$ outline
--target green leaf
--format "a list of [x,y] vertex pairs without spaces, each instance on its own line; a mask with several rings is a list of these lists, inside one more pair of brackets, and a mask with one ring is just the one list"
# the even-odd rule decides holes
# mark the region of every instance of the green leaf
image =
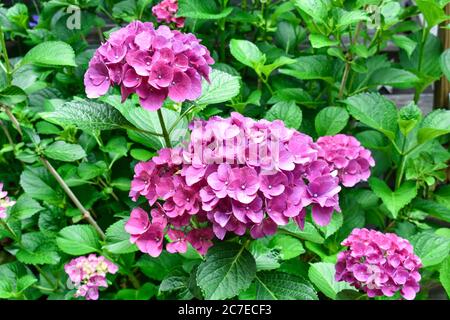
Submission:
[[302,231],[295,222],[291,221],[286,225],[284,226],[279,227],[282,229],[288,232],[288,233],[300,238],[306,240],[316,243],[321,244],[324,242],[324,238],[322,236],[313,224],[309,222],[305,222],[304,228]]
[[386,68],[378,69],[373,73],[369,79],[368,86],[388,85],[397,88],[409,88],[414,87],[417,82],[419,82],[419,78],[414,74],[408,71],[400,69],[392,68],[388,67],[390,68]]
[[11,208],[9,212],[11,216],[19,220],[26,219],[31,217],[44,209],[41,205],[28,194],[22,194],[17,200],[15,205]]
[[400,130],[405,137],[406,137],[411,130],[413,130],[422,117],[422,113],[419,107],[413,102],[412,102],[407,105],[403,107],[399,110],[398,117],[398,122]]
[[416,42],[410,38],[404,35],[393,35],[392,38],[393,42],[400,48],[404,50],[407,54],[410,57],[416,48],[417,44],[417,42]]
[[369,21],[370,19],[365,12],[360,10],[356,10],[348,11],[340,10],[340,14],[337,23],[337,28],[341,30],[344,30],[347,26],[355,24],[362,21]]
[[208,250],[205,261],[199,265],[197,273],[197,281],[204,294],[205,298],[210,300],[231,298],[237,295],[242,291],[249,287],[256,274],[256,263],[252,255],[244,247],[234,243],[219,243]]
[[79,160],[87,156],[84,150],[80,145],[76,144],[70,144],[63,141],[57,141],[46,147],[44,151],[44,155],[49,158],[56,160],[68,162]]
[[130,155],[135,159],[141,161],[147,161],[151,159],[154,155],[154,153],[144,149],[134,149],[130,150]]
[[280,256],[278,250],[269,247],[264,244],[266,242],[265,239],[257,239],[259,240],[252,241],[249,247],[249,250],[253,256],[256,262],[257,271],[264,270],[269,270],[276,269],[280,267],[280,262],[279,264]]
[[444,74],[449,81],[450,81],[450,49],[448,49],[444,51],[441,56],[440,61],[441,68]]
[[51,175],[44,167],[39,167],[33,168],[28,166],[22,173],[20,177],[20,184],[26,193],[33,198],[39,200],[46,201],[50,203],[54,203],[58,204],[63,198],[62,194],[57,186],[57,182]]
[[298,276],[275,271],[269,272],[261,272],[256,275],[256,300],[318,300],[317,294],[311,284],[306,280]]
[[17,259],[23,263],[36,265],[41,264],[57,264],[60,260],[55,242],[53,237],[50,237],[40,232],[32,232],[23,235],[21,239],[22,246],[19,250],[16,255]]
[[289,58],[285,56],[282,56],[278,58],[272,63],[267,65],[262,66],[261,65],[259,69],[261,73],[265,75],[267,79],[273,71],[278,68],[282,66],[291,64],[296,62],[296,60]]
[[228,16],[232,12],[233,8],[231,7],[225,8],[222,12],[218,7],[214,1],[192,0],[178,0],[178,11],[177,16],[182,17],[186,17],[195,19],[216,20],[222,19]]
[[110,252],[116,254],[124,254],[134,252],[138,250],[135,244],[130,243],[130,236],[125,230],[125,226],[127,219],[123,219],[111,225],[106,231],[106,245],[103,247]]
[[450,133],[450,110],[445,110],[439,109],[432,112],[425,117],[419,127],[418,136],[419,143],[425,143],[425,142],[436,138],[442,135]]
[[175,254],[171,254],[165,251],[164,250],[158,258],[154,258],[148,255],[144,255],[135,265],[140,268],[143,273],[150,278],[156,280],[161,281],[169,274],[175,270],[181,268],[183,262],[183,258],[179,255]]
[[343,224],[343,219],[344,221],[343,214],[341,213],[337,213],[335,212],[332,216],[332,218],[330,222],[327,226],[323,227],[320,227],[320,229],[324,234],[326,240],[328,238],[339,230]]
[[333,64],[331,59],[324,55],[315,55],[311,56],[303,56],[296,59],[296,63],[291,64],[287,66],[287,68],[280,69],[279,71],[284,74],[289,75],[302,80],[311,80],[320,79],[330,83],[334,83],[333,74]]
[[277,119],[282,120],[286,126],[295,129],[299,129],[301,125],[302,121],[302,112],[300,108],[296,104],[293,100],[289,102],[278,102],[267,111],[265,118],[270,121],[273,121]]
[[282,260],[288,260],[297,257],[306,252],[300,240],[289,235],[283,234],[277,234],[270,240],[269,245],[270,248],[279,249]]
[[96,163],[82,162],[79,166],[77,170],[78,175],[79,174],[80,178],[86,180],[90,180],[99,176],[107,172],[107,164],[103,161],[97,161]]
[[320,22],[325,23],[326,19],[327,19],[329,10],[330,10],[331,4],[329,0],[292,0],[295,5],[300,9],[313,18],[313,20]]
[[209,105],[213,104],[222,103],[230,100],[239,94],[240,88],[240,78],[219,70],[213,69],[210,75],[210,83],[203,79],[202,90],[202,94],[196,101],[196,105]]
[[16,287],[18,292],[20,293],[24,291],[30,287],[34,284],[38,282],[38,281],[34,275],[27,275],[18,279]]
[[439,279],[446,292],[448,297],[450,298],[450,256],[448,256],[444,262],[442,264],[439,271]]
[[256,45],[249,41],[245,40],[232,39],[230,43],[230,51],[234,58],[243,64],[256,70],[260,66],[265,65],[266,57],[260,50]]
[[309,269],[308,274],[310,280],[323,294],[332,299],[336,299],[336,296],[340,291],[353,288],[346,282],[337,282],[335,279],[335,265],[332,263],[319,262],[319,263],[312,263]]
[[398,212],[415,198],[417,194],[417,184],[413,181],[408,181],[404,183],[394,192],[390,189],[386,183],[378,178],[373,177],[368,181],[372,189],[377,196],[380,197],[387,208],[392,214],[394,218],[397,218]]
[[349,115],[347,111],[343,108],[339,107],[326,107],[320,111],[317,115],[315,119],[315,129],[319,136],[334,135],[338,133],[343,129],[344,129],[347,124],[349,119]]
[[154,284],[150,283],[145,283],[144,285],[137,290],[133,289],[125,289],[119,290],[115,296],[116,301],[117,300],[148,300],[157,294],[157,288]]
[[10,86],[0,90],[0,104],[3,104],[7,106],[11,107],[22,102],[27,100],[27,94],[20,88],[16,86]]
[[64,127],[72,125],[89,132],[94,132],[104,130],[111,130],[130,126],[129,122],[124,118],[120,112],[113,107],[107,104],[103,104],[90,101],[71,101],[59,106],[55,111],[49,112],[43,112],[39,114],[44,120],[60,125]]
[[309,39],[313,48],[321,48],[326,47],[335,46],[339,45],[339,41],[335,39],[330,39],[327,37],[321,34],[310,34]]
[[52,67],[69,66],[76,67],[75,56],[74,51],[71,46],[64,42],[60,41],[49,41],[41,43],[29,50],[22,60],[20,64],[28,64],[28,63],[44,67]]
[[427,267],[436,265],[442,262],[449,255],[450,247],[450,239],[436,235],[430,232],[423,232],[413,236],[410,240],[415,252],[419,257],[422,261],[423,267]]
[[[157,112],[147,110],[138,105],[133,99],[127,99],[123,104],[121,101],[121,97],[118,95],[107,95],[102,97],[102,101],[103,101],[111,105],[115,108],[131,123],[137,128],[146,131],[154,133],[161,133],[162,131]],[[144,133],[128,130],[128,134],[130,138],[136,141],[152,148],[158,150],[164,146],[164,137],[156,136],[150,133]],[[170,139],[174,147],[181,141],[185,140],[187,132],[187,120],[185,116],[181,121],[179,121],[170,135]],[[165,108],[161,108],[166,127],[168,129],[175,124],[181,113]]]
[[74,225],[62,229],[59,233],[59,236],[56,241],[59,248],[64,252],[71,255],[77,256],[86,254],[94,252],[99,252],[100,248],[99,238],[98,235],[93,227],[89,225]]
[[28,28],[28,24],[29,14],[28,9],[26,5],[22,3],[16,3],[16,4],[8,9],[6,15],[9,21],[13,23],[15,25],[20,29],[26,29]]
[[416,199],[413,203],[413,207],[419,210],[427,213],[430,215],[447,222],[450,223],[450,208],[449,208],[442,204],[435,202],[431,200],[421,199]]
[[447,20],[448,20],[448,18],[444,11],[436,0],[416,0],[416,3],[420,10],[422,14],[423,14],[428,25],[427,27],[430,28],[443,22]]
[[128,152],[128,147],[129,149],[128,143],[125,137],[121,136],[117,136],[112,138],[111,138],[105,146],[100,147],[101,150],[108,153],[110,157],[113,161],[114,162],[119,159],[126,156]]
[[362,93],[348,98],[343,102],[347,104],[349,113],[355,118],[368,126],[377,130],[385,134],[390,139],[394,141],[398,125],[397,124],[397,109],[394,103],[386,98],[377,93]]

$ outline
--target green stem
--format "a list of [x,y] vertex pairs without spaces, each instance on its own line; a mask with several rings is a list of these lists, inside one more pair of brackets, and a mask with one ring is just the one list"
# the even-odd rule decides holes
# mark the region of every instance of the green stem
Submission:
[[43,270],[37,265],[35,265],[35,267],[38,271],[46,280],[50,285],[54,288],[53,291],[57,289],[58,287],[58,283],[54,284],[53,282]]
[[14,141],[13,141],[8,129],[4,123],[0,119],[0,127],[1,125],[3,132],[4,130],[5,136],[6,136],[9,143],[9,144],[13,146],[14,149],[15,147]]
[[10,64],[8,55],[7,50],[5,39],[2,27],[0,26],[0,44],[2,48],[2,55],[4,59],[5,63],[5,67],[7,72],[7,78],[8,84],[11,84],[12,79],[11,78],[12,73],[12,69]]
[[13,240],[17,242],[20,245],[18,246],[22,246],[21,240],[19,238],[15,232],[11,228],[8,224],[7,222],[2,219],[0,219],[0,224],[12,235],[14,239]]
[[50,163],[48,160],[41,156],[41,161],[48,171],[52,174],[59,184],[75,205],[79,209],[83,216],[88,222],[88,223],[92,225],[102,239],[103,240],[107,239],[104,233],[97,223],[92,217],[89,211],[83,206],[79,200],[65,182],[62,178]]
[[401,156],[400,165],[397,171],[396,176],[395,189],[397,190],[400,186],[403,178],[405,166],[407,155],[404,154],[404,151],[406,143],[406,137],[403,137],[404,140],[403,141],[401,151]]
[[172,146],[171,147],[170,137],[168,131],[167,131],[163,116],[161,109],[158,109],[157,112],[163,135],[165,141],[166,147],[171,148]]
[[23,133],[21,129],[19,121],[17,119],[11,111],[11,110],[8,106],[2,105],[0,105],[7,115],[13,124],[14,126],[21,136],[23,136]]
[[345,67],[342,79],[340,86],[338,97],[340,99],[342,99],[346,86],[347,81],[350,71],[351,67],[350,62],[347,61]]
[[177,119],[169,129],[169,135],[171,134],[181,120],[193,110],[196,106],[195,104],[194,104],[184,111]]

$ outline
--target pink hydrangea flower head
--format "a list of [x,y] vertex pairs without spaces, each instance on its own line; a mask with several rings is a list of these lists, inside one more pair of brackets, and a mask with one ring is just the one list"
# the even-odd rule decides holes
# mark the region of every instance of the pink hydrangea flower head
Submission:
[[178,10],[178,0],[164,0],[152,7],[152,12],[159,22],[164,22],[168,24],[173,23],[175,24],[177,28],[183,28],[185,20],[183,17],[176,17]]
[[342,245],[347,246],[347,250],[339,253],[337,262],[335,267],[336,271],[335,277],[337,281],[346,281],[355,287],[364,291],[371,297],[380,296],[384,295],[390,297],[400,290],[400,293],[406,300],[413,300],[420,289],[419,282],[421,278],[419,270],[422,266],[420,258],[414,254],[412,245],[405,239],[399,237],[392,233],[383,234],[379,231],[364,229],[354,229],[347,239],[342,242]]
[[359,141],[354,137],[342,134],[337,134],[339,135],[321,137],[317,140],[317,144],[319,147],[319,157],[327,161],[332,168],[332,170],[338,170],[338,176],[343,186],[352,187],[361,181],[367,181],[370,175],[370,168],[375,166],[375,162],[371,155],[370,151],[362,147]]
[[211,240],[214,238],[214,234],[212,229],[210,228],[204,228],[202,229],[193,229],[189,232],[187,236],[187,240],[199,253],[204,255],[213,244]]
[[[279,225],[287,225],[291,219],[303,229],[307,212],[306,208],[310,207],[314,222],[320,226],[328,225],[334,212],[340,212],[339,193],[343,185],[355,177],[365,180],[370,172],[369,167],[374,164],[369,151],[360,146],[358,141],[349,136],[328,137],[330,146],[324,139],[320,144],[314,143],[311,137],[286,127],[282,121],[254,120],[233,112],[229,118],[214,116],[207,120],[195,120],[188,126],[191,131],[190,140],[181,148],[163,149],[149,161],[137,163],[129,197],[136,201],[141,196],[145,197],[153,208],[151,220],[134,209],[125,229],[130,233],[130,241],[137,244],[141,251],[156,255],[162,251],[163,235],[167,234],[171,241],[165,247],[170,252],[184,252],[187,241],[202,254],[206,253],[214,237],[223,240],[229,232],[242,237],[247,231],[254,239],[274,234]],[[359,173],[353,170],[355,160],[359,165]],[[148,232],[150,225],[160,227],[153,227],[151,236]],[[366,160],[369,166],[362,166]],[[142,236],[144,244],[140,245]],[[203,223],[199,229],[199,222]]]
[[0,183],[0,219],[6,219],[7,217],[7,210],[8,208],[13,206],[16,202],[11,200],[10,199],[7,195],[9,194],[7,192],[3,190],[3,183]]
[[[166,26],[161,26],[155,29],[152,23],[144,23],[136,21],[110,34],[110,38],[98,48],[90,62],[84,78],[84,82],[86,93],[89,98],[97,98],[107,93],[110,87],[115,85],[120,86],[123,102],[131,93],[136,93],[139,97],[141,106],[149,110],[157,110],[161,108],[167,97],[176,102],[183,102],[187,100],[196,100],[201,94],[201,81],[203,77],[209,81],[210,67],[214,62],[209,52],[193,34],[186,34],[176,30],[172,30]],[[176,1],[164,1],[171,8],[177,5]],[[162,9],[156,9],[159,13]]]
[[97,300],[99,297],[99,287],[108,287],[106,277],[107,273],[114,274],[118,271],[118,266],[102,256],[98,256],[94,254],[90,254],[89,256],[84,256],[76,258],[72,260],[64,266],[65,271],[68,275],[76,290],[75,297],[83,297],[88,300]]

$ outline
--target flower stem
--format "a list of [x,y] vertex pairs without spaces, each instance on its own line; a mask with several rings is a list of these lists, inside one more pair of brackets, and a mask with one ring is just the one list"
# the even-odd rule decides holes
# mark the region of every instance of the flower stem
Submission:
[[23,132],[22,131],[19,123],[17,119],[11,111],[9,107],[4,105],[2,105],[2,108],[8,116],[11,121],[16,129],[19,133],[22,137],[23,136]]
[[41,161],[43,164],[54,177],[58,182],[65,192],[80,211],[83,215],[83,216],[88,222],[88,223],[92,225],[102,239],[103,240],[107,239],[104,233],[97,223],[92,217],[89,211],[83,206],[79,200],[54,168],[49,162],[48,160],[41,156]]
[[5,63],[6,72],[8,85],[12,84],[11,83],[11,80],[12,70],[8,55],[7,50],[5,39],[2,27],[0,26],[0,44],[2,48],[2,55],[4,59]]
[[6,136],[9,143],[9,144],[13,146],[14,149],[15,146],[14,141],[13,141],[8,129],[2,121],[0,119],[0,127],[1,125],[3,132],[4,130],[5,136]]
[[171,144],[169,134],[166,128],[166,127],[161,109],[158,109],[157,111],[159,120],[161,127],[166,147],[170,148],[172,147]]

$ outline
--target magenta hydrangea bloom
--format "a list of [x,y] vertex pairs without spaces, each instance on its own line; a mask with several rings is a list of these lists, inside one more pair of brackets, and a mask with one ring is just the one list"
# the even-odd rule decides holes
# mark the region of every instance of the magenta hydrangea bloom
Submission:
[[7,217],[7,212],[6,212],[8,208],[13,206],[16,202],[11,200],[10,199],[7,195],[9,194],[7,192],[3,190],[3,183],[0,183],[0,219],[6,219]]
[[172,30],[166,26],[161,26],[155,29],[152,23],[135,21],[123,28],[112,32],[108,40],[98,48],[90,62],[84,78],[84,82],[86,93],[89,98],[97,98],[107,93],[110,87],[114,85],[120,86],[123,102],[131,93],[136,93],[139,97],[141,106],[149,110],[156,110],[160,109],[167,97],[176,102],[182,102],[186,100],[196,100],[201,94],[201,81],[203,77],[209,82],[210,67],[214,62],[207,48],[192,34],[186,34],[176,30]]
[[[146,198],[151,206],[157,206],[152,211],[152,219],[141,209],[134,209],[126,227],[132,242],[137,244],[140,250],[154,256],[160,254],[163,246],[163,235],[168,234],[170,241],[165,248],[170,252],[184,252],[188,242],[203,255],[212,243],[213,238],[224,239],[228,232],[241,236],[248,232],[254,239],[274,234],[278,226],[288,224],[292,218],[302,229],[309,208],[314,222],[320,226],[329,224],[334,212],[340,212],[338,195],[341,189],[341,160],[328,156],[335,149],[335,143],[330,144],[331,152],[326,142],[314,143],[311,137],[286,127],[282,121],[254,120],[233,112],[227,119],[216,116],[207,120],[195,120],[190,124],[191,138],[183,147],[160,150],[158,155],[147,162],[137,163],[131,187],[130,196],[135,202],[141,195]],[[369,159],[369,166],[374,163],[369,151],[358,145],[356,157],[354,149],[347,151],[352,154],[347,156],[345,147],[339,151],[347,161],[347,157],[353,160]],[[353,175],[353,183],[366,179],[368,173]]]
[[349,283],[353,286],[366,292],[369,297],[384,296],[392,297],[398,290],[404,298],[408,300],[413,300],[420,289],[419,282],[421,278],[419,271],[422,265],[420,258],[414,254],[413,248],[409,241],[399,237],[395,234],[391,233],[384,234],[379,231],[364,229],[354,229],[347,239],[342,242],[342,245],[349,247],[348,250],[339,253],[336,265],[336,273],[335,277],[337,281],[345,281]]
[[75,297],[83,297],[87,300],[97,300],[99,297],[99,287],[108,287],[106,277],[107,273],[114,274],[118,271],[118,266],[102,256],[98,256],[94,254],[91,254],[86,257],[84,256],[76,258],[72,260],[64,266],[65,270],[76,289]]
[[185,20],[183,17],[176,17],[178,10],[178,0],[164,0],[152,7],[152,12],[159,22],[164,22],[169,24],[174,22],[177,28],[183,28]]
[[370,151],[362,147],[360,143],[356,138],[342,134],[337,134],[339,135],[320,137],[316,143],[321,147],[319,150],[319,156],[328,162],[332,168],[338,170],[338,176],[343,186],[352,187],[361,181],[367,181],[370,175],[370,167],[374,166],[375,162],[371,155]]

